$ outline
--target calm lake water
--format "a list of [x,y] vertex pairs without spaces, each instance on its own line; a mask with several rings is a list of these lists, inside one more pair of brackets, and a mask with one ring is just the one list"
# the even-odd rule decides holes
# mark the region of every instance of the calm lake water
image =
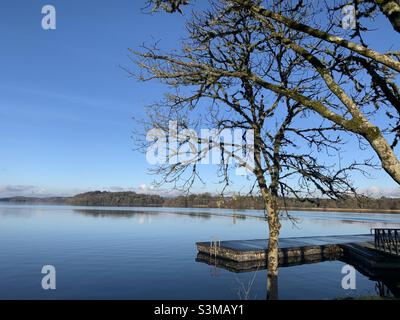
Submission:
[[[266,238],[267,227],[265,222],[252,216],[262,216],[262,211],[240,211],[236,213],[251,215],[245,219],[234,219],[232,210],[145,208],[105,208],[85,207],[0,205],[0,299],[242,299],[246,297],[252,299],[266,299],[266,270],[246,273],[234,273],[196,261],[197,252],[194,244],[199,241]],[[344,290],[341,285],[343,261],[327,261],[313,264],[281,268],[279,279],[279,298],[284,299],[329,299],[379,295],[384,284],[378,279],[370,279],[357,271],[356,290]],[[296,225],[285,219],[282,224],[282,237],[354,234],[369,233],[372,227],[400,227],[400,215],[379,214],[291,212],[298,220]],[[57,272],[57,290],[46,291],[41,288],[41,270],[44,265],[53,265]]]

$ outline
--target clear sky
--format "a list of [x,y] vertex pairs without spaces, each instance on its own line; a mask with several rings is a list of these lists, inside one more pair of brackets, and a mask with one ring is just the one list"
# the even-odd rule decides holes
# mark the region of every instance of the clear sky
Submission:
[[[133,151],[134,145],[131,136],[135,124],[131,117],[143,115],[144,106],[161,97],[164,87],[155,83],[142,84],[129,77],[119,66],[131,66],[127,49],[138,47],[144,42],[150,43],[161,39],[160,46],[164,48],[176,47],[178,39],[184,36],[183,18],[179,15],[159,14],[152,16],[143,13],[144,0],[93,1],[60,0],[44,1],[3,0],[0,6],[0,196],[19,195],[55,195],[70,194],[90,190],[131,190],[147,191],[154,177],[147,174],[148,165],[144,154]],[[373,181],[361,179],[356,184],[362,188],[376,188],[390,193],[399,189],[384,172],[377,172]],[[41,26],[42,15],[41,10],[44,4],[53,4],[57,11],[57,29],[45,31]],[[205,172],[205,180],[215,184],[214,167]],[[214,191],[218,187],[213,184],[202,190]]]

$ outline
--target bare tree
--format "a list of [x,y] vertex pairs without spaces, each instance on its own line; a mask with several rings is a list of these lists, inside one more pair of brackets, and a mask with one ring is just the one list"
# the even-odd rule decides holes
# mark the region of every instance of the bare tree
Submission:
[[[173,183],[173,187],[189,190],[197,179],[201,179],[199,165],[211,149],[219,147],[221,160],[219,171],[224,186],[229,186],[231,170],[235,165],[232,160],[238,160],[237,165],[247,167],[253,187],[250,192],[257,190],[265,202],[265,212],[269,227],[268,268],[270,298],[277,298],[277,284],[279,253],[280,214],[287,214],[286,210],[279,211],[277,199],[291,197],[303,200],[312,199],[317,195],[334,199],[356,193],[349,178],[350,171],[360,170],[369,163],[355,163],[341,164],[340,150],[342,129],[335,123],[328,123],[304,103],[278,90],[271,90],[265,83],[271,83],[273,87],[286,88],[310,99],[324,94],[324,86],[316,85],[319,75],[311,72],[304,73],[307,62],[278,37],[271,38],[271,32],[266,32],[264,22],[257,19],[245,8],[241,10],[227,10],[226,1],[213,1],[208,11],[195,15],[187,25],[189,36],[180,50],[164,54],[157,46],[145,47],[140,51],[130,50],[139,69],[131,74],[142,81],[158,80],[167,85],[170,89],[163,100],[149,107],[148,117],[145,123],[145,129],[157,128],[168,132],[171,119],[175,120],[175,132],[186,130],[184,136],[177,139],[179,144],[176,154],[169,154],[170,159],[180,153],[179,148],[188,144],[190,128],[216,128],[219,133],[238,128],[253,131],[254,163],[242,161],[239,156],[243,145],[218,141],[198,140],[199,144],[207,144],[206,150],[191,145],[197,156],[185,161],[164,162],[155,168],[154,173],[162,176],[160,183]],[[277,31],[284,38],[293,39],[305,45],[308,39],[301,33],[281,25],[276,25]],[[307,16],[307,11],[291,11],[292,17]],[[148,147],[152,142],[145,141],[142,147]],[[321,154],[326,154],[326,159],[322,160]],[[245,145],[250,142],[243,139]]]
[[[392,25],[394,30],[400,33],[400,4],[399,0],[348,0],[342,5],[353,5],[358,13],[358,16],[371,17],[378,9],[384,15],[385,15]],[[182,13],[182,7],[189,4],[189,0],[148,0],[148,6],[153,8],[154,11],[160,9],[164,10],[171,13],[178,12]],[[241,2],[243,4],[250,1],[246,0]],[[298,1],[298,6],[301,5],[302,1]]]
[[[360,136],[371,146],[380,159],[383,168],[396,182],[400,183],[400,161],[394,150],[399,138],[399,104],[400,92],[395,80],[400,70],[399,53],[393,52],[381,53],[368,47],[364,42],[361,32],[356,32],[351,36],[360,39],[359,43],[347,40],[340,36],[346,32],[337,25],[334,15],[330,16],[326,10],[325,23],[312,27],[296,19],[288,18],[283,11],[271,10],[258,5],[256,1],[234,0],[238,7],[234,10],[242,10],[244,5],[260,21],[272,31],[272,37],[277,37],[299,56],[309,63],[332,94],[329,99],[311,99],[294,91],[287,91],[286,88],[273,87],[265,82],[265,86],[277,92],[285,91],[286,95],[304,103],[324,117],[337,124],[343,128]],[[310,42],[305,46],[300,45],[291,39],[282,37],[274,31],[275,26],[272,21],[308,35]],[[385,114],[389,117],[384,124],[373,123],[374,116],[379,112]],[[308,1],[298,0],[295,8],[302,8],[312,5]],[[371,78],[370,84],[363,80],[364,77]],[[396,120],[397,124],[391,125],[390,120]],[[368,31],[359,26],[356,30]],[[313,22],[318,14],[314,13]],[[317,49],[312,52],[309,48]],[[392,144],[388,141],[393,138]],[[370,109],[375,106],[375,110]]]
[[[280,41],[307,62],[304,72],[312,70],[320,76],[317,82],[322,81],[329,93],[322,98],[302,93],[295,88],[289,89],[281,85],[274,84],[255,74],[245,75],[260,86],[291,99],[313,110],[325,118],[351,133],[355,134],[372,147],[381,162],[383,168],[396,182],[400,184],[400,160],[395,151],[400,137],[400,91],[396,81],[400,68],[400,55],[399,51],[380,52],[371,48],[363,42],[362,33],[369,31],[358,22],[354,32],[346,40],[346,31],[341,28],[336,15],[341,14],[339,9],[350,4],[356,5],[357,18],[365,17],[370,18],[378,11],[388,18],[394,29],[398,31],[399,21],[399,3],[395,0],[363,0],[341,1],[332,8],[324,3],[319,7],[314,0],[276,0],[266,2],[264,7],[261,0],[232,0],[224,2],[226,12],[246,10],[255,20],[262,22],[270,36],[266,41]],[[295,39],[281,35],[282,26],[306,35],[308,40],[301,46]],[[373,118],[383,114],[387,116],[384,124],[375,122]],[[308,21],[299,15],[293,16],[292,12],[307,12]],[[224,73],[225,76],[240,77],[237,73]],[[189,2],[180,2],[177,7],[185,5]],[[368,84],[364,79],[370,79]]]

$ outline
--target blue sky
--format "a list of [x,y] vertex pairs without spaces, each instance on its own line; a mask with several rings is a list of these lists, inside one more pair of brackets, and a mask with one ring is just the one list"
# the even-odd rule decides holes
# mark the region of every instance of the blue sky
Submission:
[[[52,195],[69,194],[90,190],[112,190],[129,189],[146,191],[154,178],[147,173],[148,166],[142,153],[133,151],[134,146],[131,136],[135,124],[131,117],[143,115],[144,106],[149,104],[161,96],[165,88],[157,83],[140,84],[128,76],[119,66],[131,66],[127,49],[139,47],[142,43],[161,39],[160,46],[164,48],[174,48],[182,36],[184,18],[179,15],[159,14],[155,16],[143,14],[143,1],[130,0],[106,1],[39,1],[5,0],[0,3],[0,148],[0,196],[20,194],[29,195]],[[398,188],[384,172],[377,172],[373,181],[361,179],[357,183],[360,188],[371,187],[390,190]],[[57,11],[57,30],[44,31],[41,27],[41,9],[46,4],[53,4]],[[212,183],[206,188],[194,191],[217,190],[214,168],[205,172],[205,181]]]

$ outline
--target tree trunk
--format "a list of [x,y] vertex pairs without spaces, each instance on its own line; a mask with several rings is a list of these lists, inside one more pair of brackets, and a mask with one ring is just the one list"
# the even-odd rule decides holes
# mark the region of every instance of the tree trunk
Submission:
[[[267,211],[267,215],[269,234],[267,265],[268,272],[267,287],[267,299],[274,300],[278,299],[278,275],[279,253],[279,247],[278,249],[280,228],[279,215],[277,201],[278,174],[276,172],[271,175],[271,180],[270,189],[267,185],[261,163],[261,137],[259,128],[255,127],[254,132],[255,141],[254,144],[255,173],[262,196],[265,203],[265,210]],[[279,164],[274,163],[275,167],[275,171],[279,169]]]
[[274,199],[267,204],[268,216],[269,237],[268,250],[268,271],[267,300],[278,300],[278,278],[279,256],[279,237],[280,229],[281,225],[279,219],[279,215],[276,203],[276,199]]
[[382,168],[400,185],[400,161],[397,157],[393,150],[390,146],[385,138],[377,127],[370,126],[370,128],[366,129],[363,135],[370,144],[377,154],[382,164]]

